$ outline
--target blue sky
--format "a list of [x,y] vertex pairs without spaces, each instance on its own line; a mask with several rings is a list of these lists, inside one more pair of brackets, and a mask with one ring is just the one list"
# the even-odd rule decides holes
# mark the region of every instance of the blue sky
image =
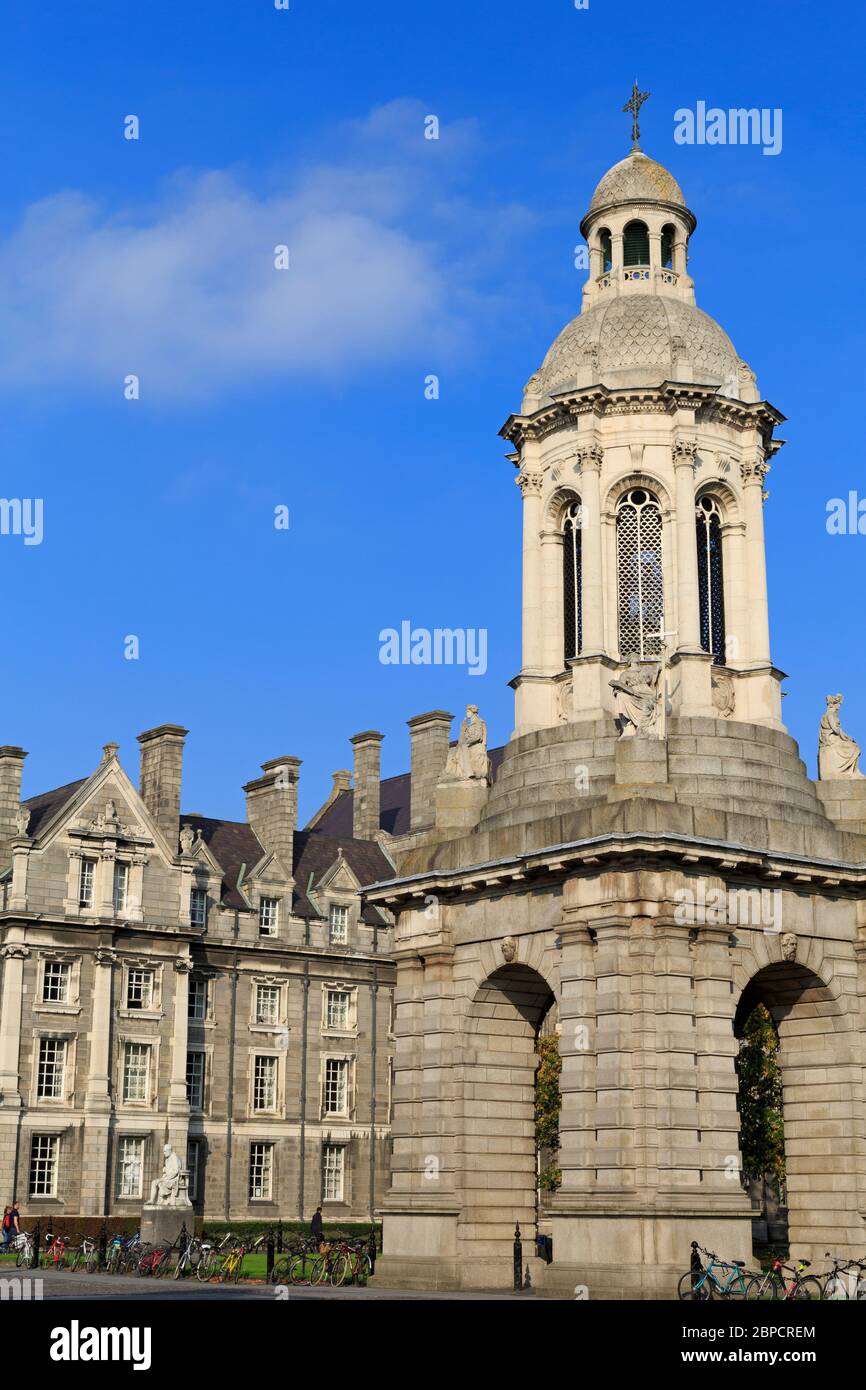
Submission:
[[[512,731],[511,678],[519,668],[520,500],[498,431],[553,338],[579,308],[582,276],[572,265],[579,221],[600,175],[628,151],[628,119],[620,113],[635,74],[652,95],[642,114],[642,147],[675,173],[699,222],[689,261],[700,305],[717,318],[757,373],[763,394],[788,416],[766,512],[774,658],[790,676],[784,714],[811,767],[825,694],[843,690],[845,727],[866,742],[861,616],[866,536],[826,534],[827,500],[866,488],[859,431],[862,392],[863,20],[858,9],[792,3],[648,6],[604,0],[434,4],[297,0],[283,13],[269,0],[151,0],[145,5],[43,3],[0,10],[0,89],[5,197],[0,215],[0,452],[5,497],[44,498],[44,543],[0,537],[5,594],[5,666],[0,741],[27,747],[25,795],[88,773],[111,738],[135,776],[138,732],[166,720],[188,726],[184,809],[241,817],[241,787],[268,757],[300,756],[303,817],[326,796],[332,770],[351,765],[350,734],[381,728],[385,774],[408,766],[407,718],[426,709],[480,705],[495,744]],[[454,668],[381,666],[378,632],[407,618],[420,627],[487,627],[490,665],[482,678]],[[674,111],[697,104],[782,108],[783,149],[674,145]],[[273,270],[274,245],[290,245],[291,270]],[[126,374],[140,376],[140,400],[123,399]],[[440,140],[423,140],[425,115],[440,118]],[[424,399],[426,374],[440,376],[440,399]],[[126,115],[139,116],[140,139],[123,139]],[[273,528],[277,505],[289,507],[289,530]],[[124,659],[126,636],[139,637],[139,660]]]

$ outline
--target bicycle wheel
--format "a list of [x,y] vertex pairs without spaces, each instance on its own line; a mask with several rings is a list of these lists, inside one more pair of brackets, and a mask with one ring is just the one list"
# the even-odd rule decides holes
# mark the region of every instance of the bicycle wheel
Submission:
[[28,1267],[32,1258],[32,1252],[25,1246],[18,1250],[16,1257],[16,1268]]
[[89,1252],[85,1258],[84,1266],[86,1273],[93,1274],[97,1272],[99,1268],[99,1256],[98,1251],[94,1249]]
[[831,1301],[843,1301],[849,1298],[847,1282],[843,1275],[835,1274],[827,1277],[821,1294],[822,1300]]
[[799,1301],[820,1300],[822,1296],[822,1290],[820,1280],[813,1276],[799,1280],[793,1295],[794,1299]]
[[69,1267],[72,1272],[77,1270],[83,1258],[83,1252],[80,1247],[70,1252],[69,1261]]
[[771,1301],[778,1298],[778,1288],[776,1282],[764,1275],[754,1275],[748,1283],[746,1297],[750,1301]]
[[690,1270],[683,1275],[679,1281],[678,1288],[678,1296],[681,1300],[692,1301],[709,1301],[711,1293],[705,1273],[697,1273]]
[[289,1268],[289,1279],[292,1285],[307,1285],[313,1282],[312,1275],[314,1265],[318,1266],[319,1257],[310,1257],[304,1254],[298,1254],[292,1258]]
[[331,1263],[330,1276],[330,1282],[333,1287],[339,1287],[346,1281],[351,1269],[351,1262],[350,1257],[344,1254],[338,1254]]
[[748,1296],[748,1288],[750,1281],[750,1277],[745,1270],[741,1270],[737,1279],[724,1289],[724,1293],[727,1298],[733,1300],[745,1300]]
[[236,1285],[242,1276],[243,1269],[246,1251],[241,1251],[233,1267],[232,1276],[233,1281]]
[[372,1275],[372,1261],[369,1255],[365,1252],[360,1252],[358,1259],[355,1272],[356,1282],[360,1285],[365,1286]]
[[295,1257],[287,1256],[275,1261],[270,1277],[271,1284],[283,1283],[289,1281],[291,1265]]

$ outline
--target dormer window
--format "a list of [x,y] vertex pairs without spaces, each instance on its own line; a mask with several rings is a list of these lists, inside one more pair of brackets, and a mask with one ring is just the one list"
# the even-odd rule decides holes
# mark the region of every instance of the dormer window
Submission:
[[78,904],[80,908],[88,909],[93,907],[93,903],[96,861],[91,859],[82,859],[80,864],[79,877]]
[[204,929],[207,924],[207,908],[208,904],[207,893],[206,889],[196,888],[191,890],[190,903],[190,921],[192,926]]
[[329,941],[331,945],[346,945],[348,940],[348,909],[347,905],[331,904],[329,914]]
[[626,225],[623,235],[623,266],[648,266],[650,262],[648,229],[644,222],[634,221]]
[[277,935],[279,899],[271,897],[264,897],[260,899],[259,910],[259,931],[261,936],[273,937]]

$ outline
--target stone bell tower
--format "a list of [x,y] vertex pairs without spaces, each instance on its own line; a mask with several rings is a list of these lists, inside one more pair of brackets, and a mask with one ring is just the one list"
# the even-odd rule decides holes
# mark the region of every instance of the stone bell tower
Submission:
[[656,678],[667,688],[667,712],[682,716],[724,715],[781,730],[780,673],[773,666],[770,650],[763,522],[764,479],[778,447],[772,431],[784,417],[760,397],[755,376],[719,325],[696,305],[694,283],[687,273],[688,245],[697,224],[674,177],[639,149],[636,120],[633,149],[600,180],[581,225],[590,257],[581,313],[563,329],[526,385],[521,413],[510,417],[500,433],[512,443],[523,502],[523,658],[516,688],[515,736],[575,719],[597,719],[618,711],[613,681],[629,662],[666,667]]

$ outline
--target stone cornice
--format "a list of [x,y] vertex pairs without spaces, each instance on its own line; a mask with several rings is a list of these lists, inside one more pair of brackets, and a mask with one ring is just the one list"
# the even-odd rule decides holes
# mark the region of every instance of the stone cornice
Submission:
[[671,415],[682,408],[696,411],[696,423],[723,422],[738,428],[759,430],[767,448],[780,448],[784,441],[771,439],[773,429],[787,418],[767,401],[749,402],[738,401],[719,394],[721,388],[707,385],[663,381],[658,387],[609,388],[599,384],[555,396],[531,415],[511,414],[498,434],[521,448],[525,442],[541,440],[563,427],[573,427],[578,416],[591,414],[599,418],[609,415],[649,413]]
[[866,890],[866,862],[831,861],[769,850],[765,851],[730,842],[696,838],[669,832],[612,832],[602,836],[576,841],[450,870],[437,869],[373,884],[363,890],[364,899],[391,907],[401,903],[411,906],[427,893],[443,896],[506,890],[516,884],[527,885],[571,876],[584,870],[596,873],[602,865],[609,871],[619,864],[633,866],[634,857],[681,864],[693,873],[699,865],[705,874],[736,874],[774,884],[837,890],[844,894]]

